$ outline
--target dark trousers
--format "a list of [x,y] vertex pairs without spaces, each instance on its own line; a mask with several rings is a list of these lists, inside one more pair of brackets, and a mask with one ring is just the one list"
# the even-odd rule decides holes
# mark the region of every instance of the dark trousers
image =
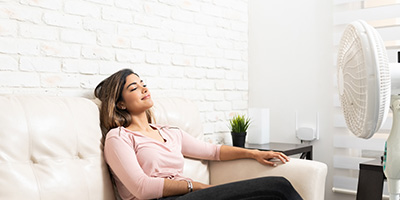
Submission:
[[197,191],[180,196],[169,197],[159,198],[162,200],[302,200],[301,196],[296,191],[288,180],[282,177],[263,177],[261,178],[253,179],[220,185]]

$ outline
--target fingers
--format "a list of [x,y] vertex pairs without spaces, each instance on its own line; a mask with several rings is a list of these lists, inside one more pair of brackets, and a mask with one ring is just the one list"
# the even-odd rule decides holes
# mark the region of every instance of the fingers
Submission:
[[289,157],[284,154],[285,153],[277,152],[278,154],[277,158],[279,159],[284,163],[288,162],[289,161]]
[[[275,159],[279,159],[283,164],[284,162],[284,164],[290,160],[289,157],[284,154],[285,153],[279,152],[275,152],[271,151],[270,154],[271,152],[271,157],[273,157],[268,160]],[[267,162],[265,163],[270,165],[272,166],[276,166],[276,163],[274,162],[268,161],[268,164]]]
[[264,164],[272,166],[277,166],[277,161],[280,161],[285,164],[287,162],[290,160],[288,156],[281,152],[267,151],[259,151],[258,155],[256,156],[256,160],[257,160],[262,164]]

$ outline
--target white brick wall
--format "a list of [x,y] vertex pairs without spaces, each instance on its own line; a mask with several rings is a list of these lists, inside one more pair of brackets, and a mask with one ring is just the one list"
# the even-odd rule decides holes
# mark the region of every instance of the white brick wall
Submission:
[[102,0],[11,0],[9,1],[0,1],[0,94],[17,93],[28,93],[52,95],[92,97],[93,89],[104,78],[122,68],[132,68],[146,81],[154,97],[169,96],[178,96],[188,98],[197,103],[204,123],[204,131],[209,141],[221,143],[230,141],[227,119],[235,112],[244,113],[247,109],[248,88],[247,77],[247,48],[248,0]]

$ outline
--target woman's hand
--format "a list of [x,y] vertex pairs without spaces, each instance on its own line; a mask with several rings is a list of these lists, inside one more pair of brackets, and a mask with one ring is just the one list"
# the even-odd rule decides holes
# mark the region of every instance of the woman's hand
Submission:
[[259,162],[259,163],[273,166],[277,166],[276,162],[270,161],[273,159],[278,159],[283,163],[285,163],[289,161],[290,160],[289,157],[284,154],[285,153],[270,151],[263,151],[255,150],[253,156],[253,158]]

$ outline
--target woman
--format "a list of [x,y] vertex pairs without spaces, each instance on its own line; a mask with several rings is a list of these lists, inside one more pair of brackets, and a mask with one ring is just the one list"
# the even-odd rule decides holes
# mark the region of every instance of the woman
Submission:
[[107,133],[105,136],[104,157],[110,168],[119,193],[122,199],[237,199],[301,199],[290,183],[282,177],[268,177],[217,186],[209,185],[194,181],[188,177],[182,176],[184,156],[198,159],[217,160],[230,160],[244,158],[252,158],[263,164],[277,166],[269,159],[276,158],[284,163],[290,160],[284,153],[253,150],[222,145],[215,145],[196,140],[188,134],[178,128],[151,124],[151,114],[149,110],[153,105],[150,92],[138,75],[129,69],[122,69],[101,82],[95,89],[95,96],[101,100],[100,118],[102,127]]

